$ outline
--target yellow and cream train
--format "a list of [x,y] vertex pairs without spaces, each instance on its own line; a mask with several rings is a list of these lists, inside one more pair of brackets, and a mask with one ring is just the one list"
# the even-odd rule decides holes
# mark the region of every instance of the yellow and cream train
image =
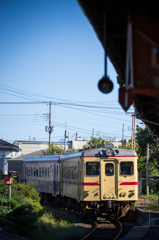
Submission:
[[67,155],[35,157],[23,159],[23,178],[26,184],[30,182],[34,184],[37,191],[39,191],[42,199],[53,199],[57,202],[71,209],[76,209],[79,211],[86,213],[90,213],[94,216],[101,212],[104,212],[110,215],[119,216],[123,216],[130,210],[135,210],[135,202],[138,198],[138,183],[137,160],[137,155],[135,151],[127,149],[118,149],[105,145],[103,147],[85,150],[75,153]]

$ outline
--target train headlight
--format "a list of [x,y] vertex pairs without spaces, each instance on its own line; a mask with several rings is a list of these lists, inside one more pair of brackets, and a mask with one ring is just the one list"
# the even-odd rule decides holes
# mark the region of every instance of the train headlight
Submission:
[[108,156],[112,156],[113,154],[113,150],[111,149],[106,149],[106,155]]

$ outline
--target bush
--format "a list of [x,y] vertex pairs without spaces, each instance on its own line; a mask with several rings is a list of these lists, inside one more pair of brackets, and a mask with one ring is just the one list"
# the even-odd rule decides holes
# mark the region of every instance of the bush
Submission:
[[7,199],[7,187],[4,182],[4,180],[0,181],[0,216],[2,216],[11,220],[14,219],[14,222],[19,224],[22,225],[27,226],[27,228],[29,228],[34,225],[34,223],[39,216],[41,216],[43,208],[40,204],[40,199],[39,194],[31,183],[28,187],[28,185],[15,183],[12,184],[12,197],[11,199]]

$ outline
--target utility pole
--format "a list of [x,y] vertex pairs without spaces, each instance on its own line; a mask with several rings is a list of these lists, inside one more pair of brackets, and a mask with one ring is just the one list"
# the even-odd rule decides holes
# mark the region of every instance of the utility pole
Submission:
[[94,139],[94,128],[92,132],[92,136]]
[[52,102],[50,100],[50,105],[49,118],[49,145],[50,147],[51,139],[51,106]]
[[49,126],[46,126],[45,129],[46,132],[49,132],[49,147],[51,143],[51,134],[53,130],[53,126],[51,126],[51,108],[52,102],[50,101],[49,115]]
[[122,138],[122,143],[124,146],[124,123],[123,125]]
[[68,142],[69,140],[69,131],[68,133]]
[[64,150],[66,150],[66,139],[68,138],[67,133],[67,120],[66,123],[66,128],[64,136]]
[[147,143],[147,153],[146,166],[146,190],[148,196],[149,194],[149,143]]
[[135,150],[135,112],[129,112],[126,114],[132,114],[132,150]]

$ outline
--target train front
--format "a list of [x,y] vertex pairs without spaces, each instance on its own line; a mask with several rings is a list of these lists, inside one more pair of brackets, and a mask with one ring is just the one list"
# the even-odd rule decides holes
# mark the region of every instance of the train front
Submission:
[[137,156],[135,151],[126,149],[104,148],[99,149],[93,149],[84,151],[82,164],[83,172],[82,170],[83,175],[82,190],[81,201],[82,199],[84,208],[86,212],[92,211],[94,215],[98,214],[99,212],[103,212],[116,217],[125,216],[128,210],[135,210],[135,202],[138,198],[138,183],[137,160]]

